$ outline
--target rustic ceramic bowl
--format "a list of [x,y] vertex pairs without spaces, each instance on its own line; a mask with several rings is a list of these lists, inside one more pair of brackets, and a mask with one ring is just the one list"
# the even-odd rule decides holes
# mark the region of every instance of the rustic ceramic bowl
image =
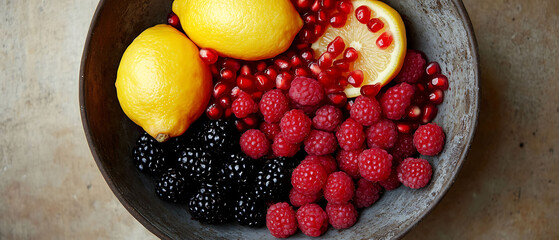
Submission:
[[[109,1],[101,0],[93,19],[83,54],[80,81],[80,101],[82,121],[90,148],[99,168],[113,192],[131,214],[147,228],[159,237],[169,239],[272,239],[266,228],[252,229],[234,224],[219,226],[205,225],[191,219],[186,208],[159,200],[155,194],[152,180],[135,170],[131,160],[131,151],[140,131],[124,114],[118,103],[114,84],[120,59],[126,48],[138,34],[147,28],[166,21],[166,17],[171,9],[172,0],[119,0]],[[431,183],[423,189],[413,190],[403,187],[387,193],[373,206],[362,212],[355,226],[342,231],[330,230],[322,237],[332,239],[389,239],[401,237],[424,217],[440,200],[450,187],[466,156],[476,127],[479,104],[479,67],[475,36],[465,8],[460,0],[388,0],[387,2],[402,14],[408,30],[409,48],[423,50],[430,59],[439,62],[445,74],[449,77],[451,89],[446,92],[445,101],[440,107],[439,114],[434,121],[445,129],[447,138],[445,148],[440,156],[428,158],[434,169]],[[300,238],[305,236],[299,233],[292,238]]]

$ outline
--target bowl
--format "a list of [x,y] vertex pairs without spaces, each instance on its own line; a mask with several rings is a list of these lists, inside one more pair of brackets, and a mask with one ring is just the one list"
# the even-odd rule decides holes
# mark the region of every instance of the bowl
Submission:
[[[183,207],[159,200],[155,194],[152,180],[135,170],[131,160],[131,150],[141,130],[125,116],[116,97],[115,80],[120,59],[127,46],[146,28],[165,22],[167,14],[171,11],[172,0],[119,0],[111,1],[101,0],[92,21],[83,54],[79,88],[81,117],[87,140],[96,163],[112,191],[129,212],[151,232],[163,239],[273,239],[266,228],[253,229],[235,224],[220,226],[205,225],[191,219],[187,210]],[[387,0],[386,2],[400,12],[406,24],[410,48],[424,51],[430,60],[439,62],[444,74],[450,78],[450,89],[446,92],[445,101],[440,107],[438,116],[434,121],[443,127],[447,137],[444,151],[438,156],[428,158],[434,169],[431,183],[423,189],[413,190],[404,187],[388,192],[376,203],[362,212],[355,226],[341,231],[330,230],[322,237],[332,239],[387,239],[400,238],[423,218],[441,199],[451,186],[467,154],[476,127],[479,105],[479,63],[475,36],[465,8],[460,0]],[[305,237],[300,232],[291,238]]]

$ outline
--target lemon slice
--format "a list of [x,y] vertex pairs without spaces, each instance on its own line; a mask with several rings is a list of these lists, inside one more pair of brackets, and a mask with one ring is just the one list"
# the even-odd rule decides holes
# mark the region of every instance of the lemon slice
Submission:
[[[360,69],[364,74],[364,79],[362,85],[371,85],[379,83],[382,87],[392,80],[399,72],[403,64],[407,47],[407,43],[405,27],[401,17],[398,12],[383,2],[374,0],[352,0],[354,10],[349,14],[345,26],[340,28],[328,27],[323,35],[312,46],[316,56],[326,52],[327,45],[339,35],[346,42],[346,47],[354,47],[359,53],[359,57],[350,67],[350,71]],[[362,23],[357,20],[355,12],[360,6],[367,6],[371,11],[371,18],[377,18],[381,20],[384,25],[381,29],[374,33],[368,28],[367,24]],[[348,98],[355,97],[360,95],[360,87],[347,86],[345,92]],[[383,43],[388,46],[379,47],[379,38],[388,38],[389,46],[386,41]]]

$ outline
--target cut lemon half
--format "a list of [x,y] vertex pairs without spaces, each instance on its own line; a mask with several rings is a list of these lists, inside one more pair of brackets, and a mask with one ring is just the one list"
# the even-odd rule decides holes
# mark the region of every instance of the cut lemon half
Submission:
[[[364,74],[364,79],[361,86],[379,84],[383,86],[392,80],[400,71],[404,60],[407,47],[407,43],[405,27],[401,17],[398,12],[383,2],[375,0],[353,0],[353,10],[348,16],[346,24],[340,28],[328,27],[325,32],[312,46],[315,52],[315,56],[319,56],[326,51],[328,44],[338,36],[343,39],[347,47],[352,47],[359,52],[359,56],[355,62],[350,66],[350,71],[360,69]],[[364,24],[357,20],[355,12],[360,6],[367,6],[371,11],[371,19],[380,19],[384,26],[374,33]],[[348,98],[359,96],[361,87],[354,87],[350,85],[344,90]],[[376,43],[380,41],[384,43]]]

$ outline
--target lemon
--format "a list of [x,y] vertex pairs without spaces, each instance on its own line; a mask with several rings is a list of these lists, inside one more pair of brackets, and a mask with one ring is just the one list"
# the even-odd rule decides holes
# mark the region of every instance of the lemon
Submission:
[[287,50],[304,23],[290,0],[174,0],[172,10],[178,15],[183,29],[190,39],[202,48],[212,48],[222,56],[245,60],[258,60],[271,58]]
[[209,101],[212,81],[209,67],[200,60],[198,47],[193,43],[182,33],[169,25],[157,25],[142,32],[128,47],[123,55],[119,66],[115,85],[119,102],[125,114],[134,122],[140,126],[149,134],[160,142],[164,142],[170,138],[183,134],[193,121],[202,115]]
[[[322,37],[316,42],[312,46],[317,56],[325,52],[328,44],[338,36],[342,38],[348,47],[354,47],[359,53],[359,57],[353,64],[349,70],[354,70],[358,69],[364,72],[364,79],[361,86],[377,84],[384,86],[394,78],[401,69],[404,60],[407,47],[407,43],[405,27],[401,17],[398,12],[383,2],[375,0],[352,0],[354,9],[348,16],[346,24],[340,28],[328,27]],[[371,11],[371,18],[379,18],[383,23],[385,27],[374,33],[364,24],[357,20],[355,12],[360,6],[367,6]],[[354,87],[350,85],[344,90],[348,98],[360,96],[360,87]],[[377,40],[387,37],[392,40],[390,44],[382,48],[377,45]]]

